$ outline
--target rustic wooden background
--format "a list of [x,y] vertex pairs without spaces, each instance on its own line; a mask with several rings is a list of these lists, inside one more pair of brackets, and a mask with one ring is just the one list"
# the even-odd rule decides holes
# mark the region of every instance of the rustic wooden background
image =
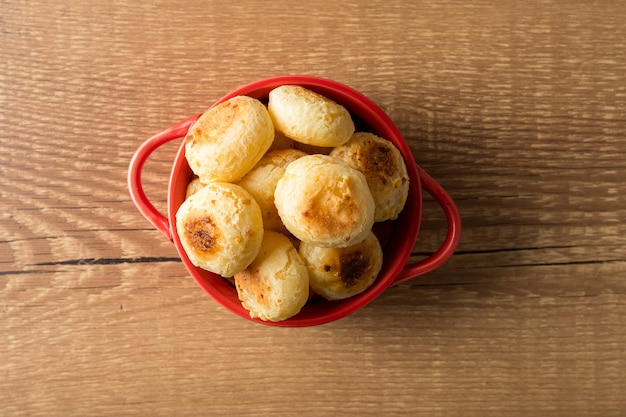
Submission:
[[[62,2],[2,0],[0,9],[0,416],[356,415],[501,416],[625,416],[626,410],[626,3],[619,1],[329,1],[108,1],[75,0]],[[379,299],[348,318],[316,328],[282,329],[258,325],[232,315],[203,293],[187,274],[172,245],[139,214],[128,196],[126,181],[128,162],[140,142],[171,124],[202,111],[228,91],[259,78],[289,73],[311,74],[335,79],[361,91],[384,108],[406,137],[420,166],[438,180],[457,202],[465,225],[457,254],[441,268],[407,284],[388,289]],[[145,189],[159,208],[165,209],[167,181],[177,143],[160,148],[146,164]],[[432,253],[445,234],[445,221],[435,202],[427,198],[416,258]]]

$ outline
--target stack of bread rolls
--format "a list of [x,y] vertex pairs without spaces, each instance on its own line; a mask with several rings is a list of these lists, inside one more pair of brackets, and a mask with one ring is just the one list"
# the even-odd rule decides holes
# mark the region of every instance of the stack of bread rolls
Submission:
[[223,102],[204,113],[190,129],[185,139],[185,156],[194,175],[188,186],[186,198],[176,214],[176,229],[187,256],[195,266],[233,280],[239,298],[251,317],[269,321],[280,321],[296,315],[314,294],[330,300],[346,299],[364,291],[372,285],[382,267],[383,253],[380,243],[372,231],[373,223],[396,219],[404,206],[408,195],[409,181],[405,163],[398,149],[389,141],[368,132],[357,132],[350,113],[341,105],[328,98],[301,86],[285,85],[270,91],[267,105],[251,97],[237,96]]

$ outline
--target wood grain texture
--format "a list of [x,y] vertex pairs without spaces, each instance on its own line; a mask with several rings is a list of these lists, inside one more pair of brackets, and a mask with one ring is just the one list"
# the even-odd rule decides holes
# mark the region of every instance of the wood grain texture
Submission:
[[[5,0],[0,8],[0,416],[235,415],[625,416],[626,412],[626,197],[626,6],[617,1],[444,2],[376,1],[319,2],[175,1],[54,2]],[[235,87],[260,78],[289,72],[329,77],[364,92],[385,110],[403,132],[418,162],[455,198],[463,219],[463,234],[457,253],[442,267],[409,283],[388,289],[371,304],[347,318],[313,329],[276,329],[250,323],[232,315],[203,293],[187,274],[172,244],[146,222],[131,203],[126,187],[127,164],[138,145],[149,136],[204,109]],[[168,144],[154,153],[144,169],[144,187],[158,209],[165,210],[167,181],[177,144]],[[426,196],[422,226],[412,260],[430,255],[445,236],[446,223],[436,203]]]

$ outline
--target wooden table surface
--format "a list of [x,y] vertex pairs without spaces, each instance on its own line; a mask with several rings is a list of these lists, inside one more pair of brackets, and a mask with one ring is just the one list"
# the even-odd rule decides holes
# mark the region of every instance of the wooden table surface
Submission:
[[[397,415],[460,416],[625,416],[626,410],[626,6],[621,1],[350,1],[346,2],[149,0],[43,2],[4,0],[0,6],[0,416],[265,416]],[[263,326],[233,315],[204,293],[181,264],[174,246],[144,219],[130,199],[126,183],[129,160],[142,141],[174,123],[201,112],[234,88],[261,78],[285,74],[309,74],[333,79],[361,91],[385,110],[409,142],[417,163],[437,180],[457,202],[464,228],[456,254],[437,270],[386,291],[372,303],[348,317],[322,326],[294,329]],[[158,208],[165,211],[168,176],[179,142],[161,147],[147,162],[144,173],[145,190]],[[425,198],[421,232],[414,248],[415,260],[434,252],[446,234],[446,220],[432,198]]]

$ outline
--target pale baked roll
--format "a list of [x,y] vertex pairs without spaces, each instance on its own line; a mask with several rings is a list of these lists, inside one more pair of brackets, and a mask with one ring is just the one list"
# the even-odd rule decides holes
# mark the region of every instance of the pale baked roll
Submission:
[[272,118],[276,129],[283,133],[288,137],[296,141],[311,145],[330,147],[338,146],[348,141],[355,129],[354,123],[348,110],[341,105],[326,97],[303,87],[294,85],[283,85],[272,90],[269,94],[268,110]]
[[325,155],[307,155],[296,160],[288,165],[282,178],[278,181],[274,195],[276,207],[283,223],[296,238],[317,246],[328,247],[346,247],[365,239],[374,222],[375,205],[365,178],[362,173],[352,168],[341,159]]
[[202,183],[217,182],[233,182],[241,178],[257,163],[270,147],[274,138],[274,129],[272,121],[266,108],[259,100],[245,96],[236,96],[206,111],[189,130],[185,140],[185,155],[191,169],[199,177]]
[[205,186],[201,183],[199,177],[196,176],[188,183],[186,191],[186,199],[188,198]]
[[231,276],[247,267],[256,256],[260,247],[264,230],[260,208],[252,196],[240,186],[229,183],[210,183],[192,195],[181,204],[176,215],[176,229],[183,247],[193,265],[226,277]]
[[309,296],[309,284],[308,271],[301,257],[288,238],[282,234],[267,230],[264,235],[258,255],[248,267],[234,276],[235,284],[239,298],[244,308],[249,311],[250,317],[268,321],[282,321],[297,314],[306,303]]
[[321,248],[302,242],[299,249],[309,272],[309,282],[312,290],[316,293],[329,300],[337,300],[347,298],[360,293],[370,287],[377,277],[382,267],[383,255],[381,246],[375,235],[370,231],[366,239],[352,246],[344,248]]
[[375,217],[376,222],[396,219],[406,203],[409,190],[409,178],[405,162],[400,152],[392,142],[368,132],[356,132],[347,143],[334,149],[329,155],[341,158],[351,166],[364,174],[376,204]]
[[260,206],[263,219],[264,228],[267,230],[273,230],[279,232],[288,233],[279,216],[274,201],[274,192],[277,184],[284,173],[286,165],[307,154],[294,149],[284,149],[269,152],[259,161],[252,170],[237,183],[249,192],[254,198]]

